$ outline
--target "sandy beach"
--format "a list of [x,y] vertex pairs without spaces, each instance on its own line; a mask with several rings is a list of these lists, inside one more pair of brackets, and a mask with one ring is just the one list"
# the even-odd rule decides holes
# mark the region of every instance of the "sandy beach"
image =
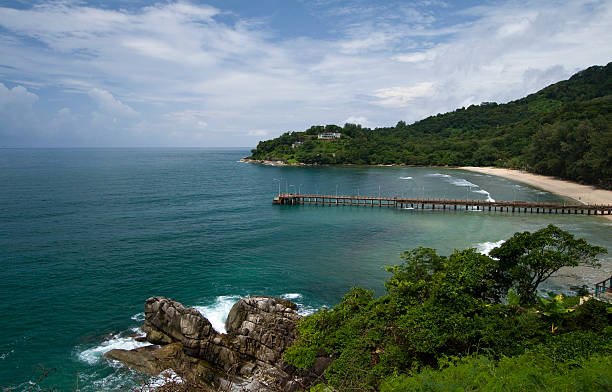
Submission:
[[[534,174],[522,171],[502,168],[484,167],[460,167],[460,169],[486,174],[503,177],[514,181],[521,182],[540,189],[563,196],[568,197],[582,203],[591,205],[594,204],[603,204],[608,205],[612,204],[612,191],[597,188],[587,185],[583,185],[569,181],[558,179],[553,177]],[[612,220],[612,216],[605,216],[607,219]]]

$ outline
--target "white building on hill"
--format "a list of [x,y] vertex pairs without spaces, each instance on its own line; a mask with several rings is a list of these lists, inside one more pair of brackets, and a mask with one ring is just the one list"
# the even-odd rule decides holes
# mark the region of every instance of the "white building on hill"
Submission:
[[341,137],[341,133],[337,132],[324,132],[318,134],[318,139],[329,140],[338,139]]

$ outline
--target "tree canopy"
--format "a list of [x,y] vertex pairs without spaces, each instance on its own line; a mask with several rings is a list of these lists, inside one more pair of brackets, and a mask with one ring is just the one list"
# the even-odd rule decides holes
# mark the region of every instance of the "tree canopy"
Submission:
[[495,277],[498,282],[502,282],[508,286],[516,289],[522,304],[531,304],[535,302],[538,286],[562,267],[574,267],[580,264],[599,265],[596,256],[608,252],[605,248],[588,244],[585,239],[575,239],[573,235],[553,225],[549,226],[532,233],[528,232],[516,233],[499,247],[494,249],[489,253],[493,257],[499,259],[499,269]]
[[[569,374],[576,361],[600,354],[602,361],[610,361],[612,353],[612,315],[603,302],[591,300],[577,307],[578,300],[561,296],[546,297],[535,303],[520,306],[511,299],[507,304],[505,297],[511,287],[522,287],[523,282],[535,273],[538,277],[529,281],[531,290],[562,266],[585,262],[594,263],[594,258],[602,249],[553,226],[531,233],[517,233],[494,252],[499,259],[480,254],[473,249],[456,250],[449,256],[438,255],[432,248],[418,248],[402,253],[403,263],[386,268],[392,275],[385,284],[386,294],[376,299],[373,292],[362,288],[352,288],[333,309],[323,309],[301,320],[298,327],[299,339],[285,352],[285,360],[298,368],[312,367],[320,356],[334,359],[325,372],[322,390],[412,390],[426,378],[439,388],[425,388],[417,390],[447,390],[444,385],[471,385],[481,379],[494,390],[501,382],[495,374],[505,374],[514,366],[522,375],[515,375],[515,383],[540,368],[553,384],[558,373]],[[451,375],[460,371],[481,373],[456,379]],[[477,369],[484,363],[488,364],[488,371]],[[520,363],[531,363],[533,366],[515,367]],[[537,390],[537,383],[523,390]],[[599,375],[603,368],[597,367],[592,370]]]

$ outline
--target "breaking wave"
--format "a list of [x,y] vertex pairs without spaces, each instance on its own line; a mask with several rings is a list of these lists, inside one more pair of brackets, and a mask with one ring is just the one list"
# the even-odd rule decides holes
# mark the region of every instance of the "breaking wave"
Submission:
[[480,243],[476,245],[476,250],[480,253],[488,256],[491,250],[500,246],[506,241],[504,240],[499,240],[501,241],[493,242],[486,242]]
[[89,364],[92,365],[96,363],[102,358],[103,354],[113,349],[118,349],[131,350],[137,348],[152,345],[147,342],[139,342],[135,340],[133,336],[122,336],[122,334],[114,334],[108,339],[104,341],[97,346],[80,351],[77,355],[80,360]]
[[226,333],[225,322],[230,311],[233,305],[243,297],[235,295],[230,295],[226,296],[218,296],[212,304],[203,306],[192,306],[210,321],[215,330],[220,333]]
[[436,173],[430,173],[432,174],[427,174],[423,176],[426,177],[435,177],[450,178],[451,176],[446,174]]
[[492,198],[489,192],[483,189],[480,189],[472,191],[473,193],[477,193],[486,195],[487,197],[486,201],[491,202],[495,202],[495,199]]
[[[438,173],[426,174],[425,177],[438,177],[442,178],[446,181],[453,185],[461,187],[480,188],[479,186],[467,180],[462,178],[454,177],[450,175]],[[490,193],[483,189],[477,189],[472,191],[473,193],[477,193],[486,195],[487,197],[486,201],[495,202],[495,199],[492,198]]]

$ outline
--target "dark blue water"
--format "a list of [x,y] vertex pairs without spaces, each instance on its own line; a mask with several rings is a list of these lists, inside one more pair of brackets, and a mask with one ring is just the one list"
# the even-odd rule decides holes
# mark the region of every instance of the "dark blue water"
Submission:
[[484,249],[520,230],[534,230],[552,222],[598,245],[612,249],[612,227],[608,221],[582,216],[516,215],[470,211],[442,212],[350,207],[276,206],[270,204],[278,189],[307,192],[453,198],[560,201],[559,197],[498,178],[450,169],[381,167],[270,167],[237,162],[249,150],[143,149],[113,149],[35,150],[0,150],[0,365],[0,386],[26,390],[39,374],[39,363],[52,370],[41,386],[73,390],[78,373],[82,390],[113,389],[135,382],[141,377],[100,357],[107,349],[138,346],[131,337],[140,323],[145,299],[160,294],[197,307],[221,325],[226,311],[238,297],[252,294],[285,295],[300,303],[304,313],[321,306],[335,304],[352,285],[361,285],[382,293],[382,283],[388,276],[380,266],[399,263],[399,252],[419,246],[429,246],[446,255],[455,248],[476,247]]

